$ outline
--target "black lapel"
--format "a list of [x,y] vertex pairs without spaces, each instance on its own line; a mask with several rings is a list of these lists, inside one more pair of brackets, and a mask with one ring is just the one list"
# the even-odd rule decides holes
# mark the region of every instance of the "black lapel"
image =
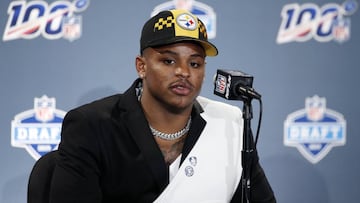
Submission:
[[158,184],[161,191],[166,187],[169,182],[168,170],[161,152],[155,140],[152,135],[139,102],[138,102],[135,91],[136,81],[128,91],[124,93],[124,97],[119,104],[119,108],[126,112],[124,116],[124,121],[129,130],[131,135],[138,146],[151,170],[152,174],[154,175],[155,179]]
[[187,155],[188,155],[200,136],[204,128],[205,128],[206,122],[200,115],[203,111],[202,107],[200,105],[197,101],[195,101],[192,113],[192,121],[191,125],[187,138],[186,138],[182,153],[181,162],[182,164]]

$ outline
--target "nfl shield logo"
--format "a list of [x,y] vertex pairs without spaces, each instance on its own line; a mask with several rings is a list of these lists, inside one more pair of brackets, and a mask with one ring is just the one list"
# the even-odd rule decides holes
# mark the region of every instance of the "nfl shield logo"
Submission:
[[305,104],[305,108],[307,113],[308,119],[312,121],[318,121],[322,119],[324,115],[326,107],[326,102],[325,98],[320,98],[319,96],[315,95],[314,97],[310,98],[306,98]]
[[348,40],[349,40],[350,36],[350,20],[348,19],[343,18],[341,19],[342,18],[334,20],[333,27],[333,32],[334,40],[340,43],[344,42]]
[[81,16],[72,16],[68,17],[64,17],[63,22],[63,36],[64,38],[70,40],[68,41],[73,41],[79,38],[80,38],[81,34],[82,34],[81,21]]
[[216,84],[216,88],[215,90],[220,93],[223,94],[225,93],[226,85],[226,77],[221,75],[218,75],[217,80],[215,84]]
[[55,102],[55,98],[49,98],[45,95],[40,98],[35,98],[34,101],[35,118],[40,121],[45,122],[47,122],[53,119],[54,118]]

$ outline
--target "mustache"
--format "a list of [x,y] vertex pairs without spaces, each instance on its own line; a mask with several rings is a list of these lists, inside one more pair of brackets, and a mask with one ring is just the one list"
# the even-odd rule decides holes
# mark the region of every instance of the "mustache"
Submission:
[[184,87],[189,89],[193,89],[194,87],[194,85],[185,78],[181,78],[183,79],[179,79],[176,81],[171,83],[170,86],[172,87],[179,86]]

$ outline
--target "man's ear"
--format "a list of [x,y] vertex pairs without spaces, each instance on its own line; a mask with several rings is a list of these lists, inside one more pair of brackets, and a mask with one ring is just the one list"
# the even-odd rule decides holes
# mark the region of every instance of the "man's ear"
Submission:
[[145,60],[143,56],[138,55],[135,60],[136,69],[139,77],[142,79],[145,77],[146,69],[146,65]]

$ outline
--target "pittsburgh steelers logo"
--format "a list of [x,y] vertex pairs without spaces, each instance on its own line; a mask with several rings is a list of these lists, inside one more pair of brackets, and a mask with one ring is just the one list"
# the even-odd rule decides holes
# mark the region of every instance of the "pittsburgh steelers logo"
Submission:
[[188,14],[183,13],[185,14],[180,14],[177,18],[176,20],[178,25],[182,28],[188,30],[195,30],[197,27],[197,22],[194,17]]

